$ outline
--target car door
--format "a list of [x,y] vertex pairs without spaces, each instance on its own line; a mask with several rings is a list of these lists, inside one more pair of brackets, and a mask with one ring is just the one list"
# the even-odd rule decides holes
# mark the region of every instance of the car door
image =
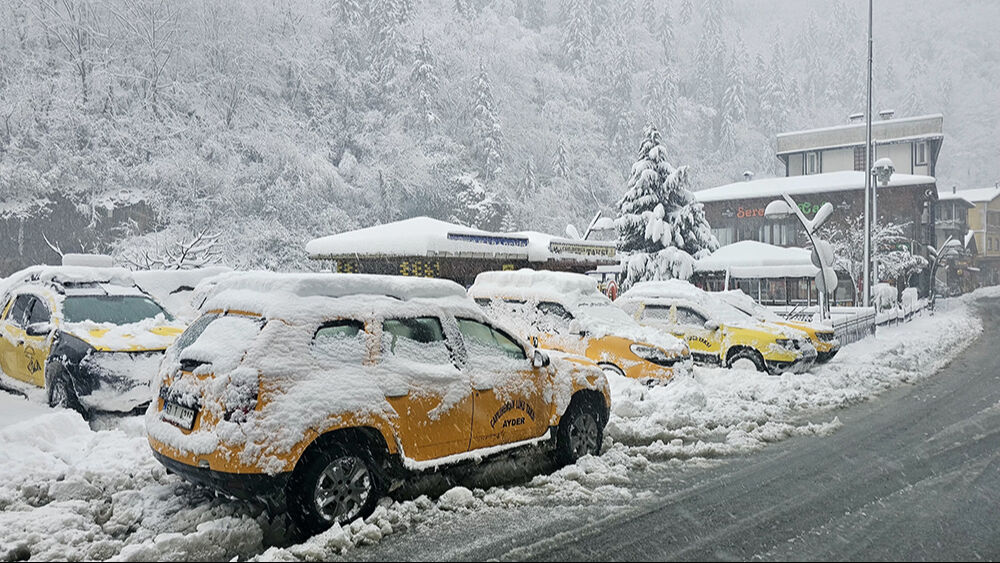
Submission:
[[543,435],[548,428],[544,389],[549,377],[546,370],[534,368],[524,348],[504,331],[479,320],[467,318],[456,318],[463,341],[463,368],[469,374],[474,391],[473,424],[471,450],[518,442]]
[[0,367],[5,375],[18,380],[28,382],[32,381],[28,372],[24,354],[25,346],[25,330],[27,315],[34,298],[31,294],[22,294],[14,297],[7,306],[0,327]]
[[677,305],[675,311],[675,323],[689,347],[693,357],[703,362],[716,363],[720,362],[721,346],[720,329],[711,330],[705,326],[708,320],[707,316],[693,308],[683,305]]
[[52,340],[52,333],[50,329],[41,335],[32,335],[27,333],[27,327],[32,325],[47,324],[51,323],[52,317],[49,305],[43,297],[33,296],[27,310],[25,317],[22,354],[27,381],[39,387],[45,387],[45,366],[50,352]]
[[405,318],[386,318],[381,324],[380,361],[376,371],[381,380],[386,398],[397,414],[397,435],[406,457],[416,461],[424,461],[466,452],[470,446],[473,411],[472,386],[468,375],[457,366],[453,349],[456,344],[450,343],[444,332],[440,318],[435,315]]

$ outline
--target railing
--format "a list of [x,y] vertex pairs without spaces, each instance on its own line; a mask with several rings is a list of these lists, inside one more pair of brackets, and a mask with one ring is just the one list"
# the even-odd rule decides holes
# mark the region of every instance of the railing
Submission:
[[[877,322],[877,316],[874,308],[856,307],[830,307],[831,318],[828,322],[834,330],[835,336],[842,346],[857,341],[875,333]],[[767,307],[771,310],[789,320],[809,322],[815,321],[818,310],[818,306],[789,306]]]

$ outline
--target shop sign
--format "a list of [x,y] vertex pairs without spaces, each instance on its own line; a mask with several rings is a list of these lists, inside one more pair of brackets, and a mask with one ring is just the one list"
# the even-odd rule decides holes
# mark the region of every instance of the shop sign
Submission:
[[[737,210],[736,217],[740,219],[760,217],[764,217],[765,208],[747,208],[740,206]],[[802,202],[797,204],[803,215],[813,215],[819,211],[823,204],[816,204],[809,202]]]

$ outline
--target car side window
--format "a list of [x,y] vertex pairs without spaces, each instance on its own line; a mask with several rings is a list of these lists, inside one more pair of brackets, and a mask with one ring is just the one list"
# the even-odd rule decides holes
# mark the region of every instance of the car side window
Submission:
[[503,357],[521,360],[527,359],[523,349],[512,338],[488,325],[471,319],[457,318],[458,326],[466,345],[466,349],[471,359],[482,357]]
[[430,364],[449,364],[453,362],[446,338],[440,320],[435,317],[417,317],[411,318],[385,319],[382,325],[382,356],[384,360],[401,359]]
[[317,329],[310,347],[311,354],[324,365],[339,365],[343,364],[358,365],[363,363],[367,355],[364,327],[364,322],[352,319],[342,319],[325,323]]
[[37,323],[48,323],[51,319],[51,315],[48,306],[39,297],[33,297],[31,307],[27,312],[25,326]]
[[559,303],[545,301],[537,303],[537,308],[540,314],[539,323],[539,329],[546,331],[565,331],[569,330],[570,324],[575,318],[568,310]]
[[21,294],[17,296],[8,314],[7,319],[14,324],[22,328],[26,326],[25,322],[28,311],[34,298],[30,295]]
[[642,319],[648,319],[670,321],[670,307],[662,305],[646,305],[643,310],[642,315]]
[[703,327],[707,319],[700,314],[686,307],[677,307],[677,323],[682,325]]

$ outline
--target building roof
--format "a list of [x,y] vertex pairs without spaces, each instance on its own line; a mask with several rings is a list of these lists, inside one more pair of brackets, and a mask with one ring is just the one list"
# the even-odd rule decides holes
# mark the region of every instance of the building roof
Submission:
[[958,191],[956,195],[973,203],[991,202],[999,196],[1000,196],[1000,188],[996,187],[986,188],[962,190]]
[[944,202],[949,201],[958,203],[968,208],[972,208],[976,205],[963,196],[963,193],[949,192],[951,191],[941,192],[939,190],[938,197],[938,202]]
[[306,246],[307,254],[314,259],[329,259],[385,257],[451,257],[526,260],[534,262],[545,262],[551,260],[573,260],[583,262],[604,263],[617,261],[615,242],[570,239],[533,231],[510,233],[498,233],[485,231],[426,217],[417,217],[395,222],[327,236],[311,240]]
[[[812,150],[864,145],[866,134],[866,124],[862,122],[836,126],[781,133],[776,136],[778,155]],[[872,120],[872,139],[877,144],[934,139],[943,139],[943,116],[939,113],[898,119]]]
[[740,278],[814,277],[819,269],[811,262],[811,251],[801,248],[781,247],[755,241],[745,240],[721,247],[709,256],[696,261],[695,272],[723,272],[728,271],[731,277]]
[[[839,171],[828,173],[787,177],[767,178],[757,180],[737,182],[695,192],[696,199],[701,202],[727,201],[756,198],[777,197],[786,192],[789,196],[864,189],[865,175],[859,171]],[[888,187],[925,185],[937,183],[935,178],[930,176],[902,174],[891,175]]]

